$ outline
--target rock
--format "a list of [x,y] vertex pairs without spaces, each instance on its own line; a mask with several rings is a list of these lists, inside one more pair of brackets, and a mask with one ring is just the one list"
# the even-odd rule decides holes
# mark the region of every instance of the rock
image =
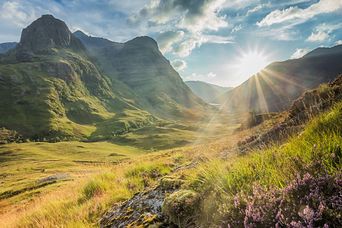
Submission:
[[61,180],[65,180],[70,178],[69,174],[61,173],[57,174],[56,174],[42,178],[37,181],[37,183],[42,184],[42,183],[46,183],[55,182]]
[[60,61],[61,62],[43,62],[41,65],[42,69],[46,72],[51,76],[55,77],[60,78],[66,81],[75,81],[77,77],[75,72],[72,67],[69,63]]
[[24,57],[30,56],[32,53],[37,54],[43,52],[52,48],[70,48],[77,51],[84,50],[84,46],[82,44],[70,31],[64,22],[55,18],[51,15],[44,15],[35,21],[22,31],[21,39],[17,47],[18,52],[17,57],[21,59]]
[[147,227],[152,225],[156,225],[158,227],[162,226],[167,227],[171,227],[167,224],[166,219],[161,210],[164,199],[167,193],[170,193],[170,190],[164,190],[159,186],[151,190],[134,195],[133,197],[122,204],[114,207],[111,211],[107,212],[101,220],[99,226],[104,227],[120,228],[127,227],[136,227],[140,226],[143,227]]

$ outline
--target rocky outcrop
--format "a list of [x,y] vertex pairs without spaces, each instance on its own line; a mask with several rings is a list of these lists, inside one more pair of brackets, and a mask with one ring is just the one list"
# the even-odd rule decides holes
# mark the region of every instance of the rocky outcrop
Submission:
[[136,194],[130,199],[121,204],[116,205],[104,215],[100,222],[102,228],[109,227],[113,228],[136,227],[149,227],[150,225],[154,225],[157,227],[178,227],[168,221],[168,217],[162,213],[162,208],[166,197],[174,192],[179,189],[183,182],[182,180],[169,177],[165,177],[161,179],[160,184],[156,187],[146,191]]
[[51,15],[44,15],[38,19],[28,26],[27,28],[23,29],[20,41],[17,47],[17,51],[16,55],[18,60],[26,61],[31,59],[34,54],[44,53],[49,51],[52,48],[69,48],[76,51],[84,50],[84,46],[82,44],[70,31],[64,22],[60,20],[55,18]]

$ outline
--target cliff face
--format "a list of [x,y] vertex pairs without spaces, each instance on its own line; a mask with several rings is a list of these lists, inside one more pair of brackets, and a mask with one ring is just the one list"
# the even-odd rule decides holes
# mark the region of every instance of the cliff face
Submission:
[[18,49],[28,51],[35,53],[52,48],[69,48],[75,50],[80,50],[85,49],[81,43],[70,31],[64,22],[55,18],[51,15],[44,15],[32,23],[27,28],[23,29],[20,41],[18,45]]

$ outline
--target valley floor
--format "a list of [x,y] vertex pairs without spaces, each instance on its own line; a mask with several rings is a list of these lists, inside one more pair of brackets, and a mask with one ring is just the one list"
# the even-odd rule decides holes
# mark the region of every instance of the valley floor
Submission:
[[[56,226],[77,227],[92,227],[97,225],[101,215],[115,203],[127,199],[136,193],[156,184],[160,176],[172,173],[174,169],[188,165],[193,162],[194,156],[200,161],[205,154],[209,156],[216,156],[218,151],[222,151],[238,142],[237,135],[233,133],[239,125],[234,117],[224,118],[220,115],[214,116],[210,120],[194,127],[181,128],[182,125],[177,125],[172,131],[168,128],[169,133],[150,127],[125,135],[125,138],[132,137],[133,141],[124,144],[121,139],[117,142],[63,142],[51,143],[41,142],[13,143],[0,145],[0,170],[1,176],[0,187],[0,220],[4,227],[52,227]],[[158,145],[174,146],[176,148],[157,151]],[[141,138],[144,134],[155,140],[149,140],[149,145],[144,144],[147,139]],[[178,140],[183,139],[186,143],[180,145]],[[145,175],[140,173],[150,173]],[[191,141],[190,145],[187,141]]]
[[[320,114],[312,115],[308,123],[302,121],[300,134],[295,134],[283,141],[276,142],[267,147],[240,152],[241,142],[274,129],[284,120],[284,115],[274,116],[257,126],[243,130],[234,118],[221,120],[219,116],[214,116],[202,126],[204,130],[196,132],[198,139],[185,146],[163,150],[146,150],[132,146],[125,146],[107,142],[86,143],[78,142],[45,143],[37,142],[1,145],[0,152],[1,191],[0,196],[0,218],[3,227],[98,227],[100,222],[104,225],[123,224],[133,227],[172,223],[182,227],[204,227],[217,226],[248,227],[253,224],[269,227],[277,223],[282,226],[337,226],[342,225],[340,197],[342,193],[341,179],[342,117],[342,104],[340,101]],[[141,204],[142,199],[151,195],[155,197],[162,197],[162,206],[156,211],[148,207],[148,202]],[[162,195],[158,193],[158,189],[162,189]]]

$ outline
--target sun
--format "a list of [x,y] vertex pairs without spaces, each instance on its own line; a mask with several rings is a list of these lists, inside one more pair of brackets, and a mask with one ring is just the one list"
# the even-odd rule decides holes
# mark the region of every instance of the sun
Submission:
[[262,52],[257,50],[252,50],[254,51],[249,51],[241,53],[240,58],[239,56],[235,65],[240,76],[251,76],[257,73],[269,64],[269,61],[266,55]]

